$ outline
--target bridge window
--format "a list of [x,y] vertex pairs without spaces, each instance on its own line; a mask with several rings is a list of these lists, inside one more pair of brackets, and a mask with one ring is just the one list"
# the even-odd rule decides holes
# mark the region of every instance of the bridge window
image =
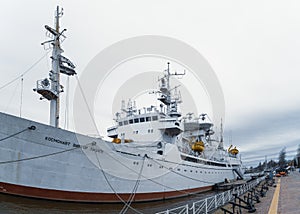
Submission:
[[145,118],[143,116],[141,119],[140,117],[140,122],[145,122]]
[[149,122],[147,121],[151,121],[151,117],[146,117],[146,121]]
[[152,120],[154,121],[158,120],[158,116],[152,116]]
[[139,119],[137,118],[135,118],[134,121],[134,123],[139,123]]
[[133,120],[131,118],[129,121],[129,124],[133,124]]
[[128,120],[124,121],[124,125],[128,125],[128,121],[126,121]]
[[119,122],[119,126],[122,126],[123,124],[123,122]]

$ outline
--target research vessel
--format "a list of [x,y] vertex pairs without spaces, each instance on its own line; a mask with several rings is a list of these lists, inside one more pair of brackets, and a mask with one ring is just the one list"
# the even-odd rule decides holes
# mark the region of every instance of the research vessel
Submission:
[[14,195],[45,199],[78,202],[131,202],[160,200],[178,197],[211,190],[214,184],[227,180],[234,180],[243,177],[240,159],[238,155],[238,150],[224,149],[223,137],[216,138],[213,129],[213,124],[206,114],[182,116],[179,109],[181,98],[172,85],[172,77],[180,74],[172,73],[168,64],[166,69],[159,78],[159,85],[156,92],[160,105],[137,109],[134,101],[122,102],[121,109],[116,115],[115,126],[107,128],[107,135],[112,140],[88,136],[59,128],[59,96],[64,91],[60,83],[60,75],[76,76],[74,64],[63,54],[61,43],[65,30],[60,31],[59,21],[62,15],[61,11],[57,8],[55,19],[55,27],[44,26],[53,39],[46,42],[52,46],[52,68],[47,79],[38,80],[34,91],[50,102],[50,125],[45,124],[0,112],[0,192]]

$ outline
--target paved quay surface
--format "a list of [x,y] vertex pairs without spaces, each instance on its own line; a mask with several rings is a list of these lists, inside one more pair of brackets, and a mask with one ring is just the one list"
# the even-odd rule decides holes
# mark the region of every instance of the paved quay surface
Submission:
[[281,178],[281,186],[279,195],[278,212],[280,214],[299,214],[300,212],[300,176],[299,169],[295,170],[297,171],[292,172],[287,176]]
[[[279,178],[275,178],[275,183],[276,187],[269,187],[269,189],[266,193],[266,197],[260,197],[260,203],[255,203],[254,205],[256,209],[255,213],[264,214],[268,213],[269,214],[300,214],[300,176],[299,169],[295,170],[297,171],[292,172],[287,176]],[[227,205],[223,207],[232,211],[231,205]],[[213,213],[218,214],[224,213],[220,209]],[[246,209],[242,209],[242,213],[248,213]]]
[[[260,203],[255,203],[256,212],[254,213],[258,213],[265,214],[269,213],[271,202],[272,204],[273,197],[276,189],[277,188],[272,186],[270,187],[269,185],[269,189],[266,193],[266,196],[264,197],[260,197]],[[275,178],[275,184],[277,185],[278,180],[279,179]],[[242,212],[245,213],[249,213],[246,211]]]

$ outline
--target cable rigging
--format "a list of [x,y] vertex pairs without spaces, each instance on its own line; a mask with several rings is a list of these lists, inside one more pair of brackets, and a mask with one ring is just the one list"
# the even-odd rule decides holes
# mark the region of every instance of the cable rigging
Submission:
[[149,157],[147,157],[155,163],[172,172],[183,177],[193,180],[209,184],[215,184],[215,182],[212,182],[201,180],[187,176],[177,172],[172,169],[170,169],[159,163],[154,159]]
[[[78,77],[76,75],[76,79],[81,93],[85,104],[88,110],[89,115],[92,120],[94,126],[96,130],[98,135],[100,135],[95,121],[88,104],[86,97],[84,93]],[[183,190],[179,190],[168,186],[155,181],[142,175],[142,177],[155,183],[163,187],[176,191],[191,195],[195,194],[196,193],[191,193]],[[118,162],[126,168],[134,172],[135,173],[139,173],[134,170],[130,168],[123,163],[118,160],[111,155],[112,154],[107,153],[111,158]],[[101,170],[103,173],[103,168],[102,168],[97,156],[96,156]],[[190,179],[194,180],[193,178],[186,176],[176,172],[179,175],[181,175]],[[214,183],[212,182],[202,181],[197,179],[196,179],[197,181],[207,183]],[[109,182],[108,183],[109,187],[110,186],[117,196],[119,195],[113,190],[113,188]],[[123,200],[122,200],[118,197],[121,201],[125,204]],[[172,172],[174,172],[173,170]]]
[[107,183],[111,189],[117,197],[123,204],[124,202],[124,205],[132,210],[137,213],[141,214],[143,213],[139,211],[131,206],[118,194],[109,181],[109,180],[106,175],[106,174],[103,169],[101,165],[100,161],[98,157],[97,152],[95,152],[96,157],[98,164],[105,179]]
[[[197,195],[197,193],[191,193],[184,190],[179,190],[175,188],[168,186],[164,184],[162,184],[154,180],[143,175],[141,176],[146,180],[148,180],[158,185],[167,189],[173,190],[179,192],[190,195]],[[115,161],[117,162],[129,170],[137,174],[139,173],[133,169],[132,169],[124,163],[115,158],[114,156],[109,153],[106,153],[107,155]],[[205,182],[207,181],[203,181],[199,180],[198,181],[206,183]],[[187,176],[187,178],[193,179],[192,178]],[[180,175],[185,176],[179,173],[177,174]],[[149,158],[147,155],[146,158]],[[136,155],[135,155],[133,156],[138,156]],[[100,169],[103,170],[103,168]],[[170,170],[169,168],[168,170]]]
[[70,79],[68,75],[66,85],[66,90],[65,105],[65,114],[64,129],[68,129],[69,123],[68,118],[69,120],[69,93],[70,83]]
[[13,163],[26,161],[31,160],[47,157],[57,155],[63,153],[69,152],[80,148],[75,147],[75,148],[68,149],[52,153],[36,156],[27,158],[19,159],[15,160],[5,161],[0,162],[0,165],[4,164]]
[[6,106],[4,112],[6,112],[8,108],[11,104],[16,94],[17,90],[19,86],[19,81],[13,90],[11,97],[10,96],[8,103],[7,101]]
[[22,117],[22,111],[23,97],[23,89],[24,79],[22,74],[21,79],[21,90],[20,105],[20,117]]
[[[96,153],[96,159],[97,157],[98,164],[104,177],[107,182],[107,183],[111,189],[122,203],[127,206],[131,209],[135,211],[137,213],[141,213],[141,212],[128,205],[126,201],[124,201],[114,189],[109,181],[106,176]],[[78,77],[76,75],[76,79],[81,93],[85,104],[88,110],[89,115],[92,120],[93,124],[94,125],[98,135],[100,135],[100,134],[93,116],[88,104],[86,97],[84,93]],[[160,183],[158,182],[141,175],[144,178],[165,188],[171,189],[175,191],[181,192],[185,194],[189,194],[192,195],[195,193],[190,193],[186,191],[182,190],[178,190],[176,189]],[[107,153],[109,156],[118,162],[126,168],[134,172],[134,173],[138,173],[136,171],[130,168],[123,163],[116,159],[111,155],[108,153]]]
[[40,58],[26,70],[20,75],[8,82],[0,87],[0,91],[1,90],[10,85],[11,84],[24,76],[41,61],[42,61],[43,57],[44,59],[50,51],[50,50],[48,51]]
[[29,130],[34,130],[37,128],[34,126],[30,126],[25,129],[20,131],[8,136],[1,139],[0,138],[0,142],[15,136]]
[[145,159],[145,157],[143,157],[143,159],[141,169],[139,175],[138,173],[138,178],[136,182],[132,192],[127,202],[127,205],[124,205],[124,206],[120,212],[118,213],[121,214],[125,214],[133,201],[135,197],[136,192],[140,183],[140,181],[144,165]]

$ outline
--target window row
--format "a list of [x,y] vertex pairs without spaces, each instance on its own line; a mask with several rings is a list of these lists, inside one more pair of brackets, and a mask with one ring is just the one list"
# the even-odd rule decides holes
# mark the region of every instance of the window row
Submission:
[[[223,171],[199,171],[199,173],[212,174],[225,174],[225,172]],[[177,171],[181,171],[181,169],[179,168],[177,168]],[[193,172],[198,173],[198,170],[196,170]],[[182,171],[187,172],[187,170],[185,169]],[[191,174],[193,171],[193,170],[190,170]]]
[[158,120],[158,116],[154,116],[150,117],[150,116],[148,117],[144,117],[131,119],[129,120],[121,121],[118,123],[120,127],[121,126],[135,123],[141,123],[145,122],[156,121]]
[[[140,132],[138,130],[134,130],[133,133],[134,134],[138,134]],[[153,133],[153,129],[148,129],[148,133]]]
[[[196,170],[192,171],[194,170],[189,170],[192,174],[192,172],[198,173],[199,171],[199,173],[210,174],[223,174],[227,173],[223,171],[217,171],[219,170],[213,171],[205,171],[205,170],[203,171],[199,170],[200,171]],[[134,165],[138,165],[139,163],[134,161],[133,163]],[[147,167],[152,167],[152,164],[147,164]],[[187,172],[188,170],[187,169],[183,169],[184,172]],[[177,171],[181,171],[181,169],[179,168],[177,168]],[[160,168],[164,168],[161,164],[159,167]],[[172,168],[169,168],[169,170],[172,170]]]

